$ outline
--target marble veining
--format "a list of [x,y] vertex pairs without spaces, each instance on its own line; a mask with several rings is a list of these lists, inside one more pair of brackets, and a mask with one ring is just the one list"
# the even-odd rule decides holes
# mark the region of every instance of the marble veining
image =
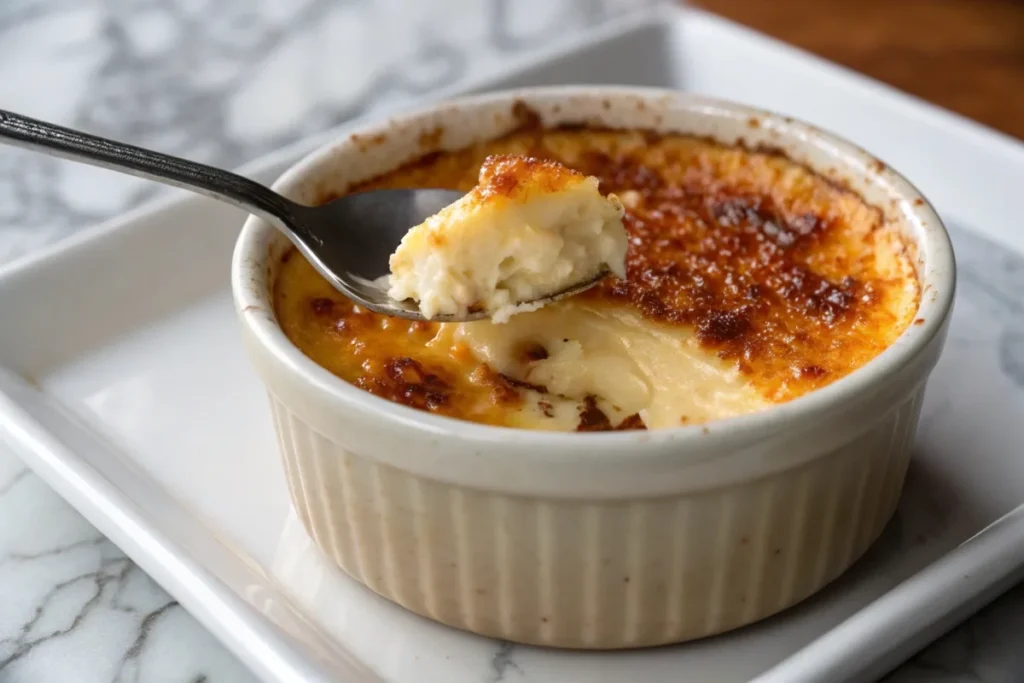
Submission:
[[513,658],[516,646],[512,643],[502,643],[498,648],[490,661],[491,675],[487,680],[493,683],[497,683],[509,680],[511,676],[517,675],[521,678],[525,673],[521,666],[515,662]]
[[[282,145],[386,105],[407,100],[493,67],[509,55],[541,46],[568,32],[603,22],[634,3],[629,0],[439,0],[417,3],[392,0],[5,0],[0,3],[0,106],[211,163],[235,166]],[[0,452],[0,683],[229,683],[255,680],[246,669],[124,555],[10,454]],[[0,264],[131,207],[163,190],[141,181],[24,152],[0,149]],[[1002,375],[1024,390],[1024,318],[1018,293],[1024,290],[1024,260],[964,230],[953,229],[961,271],[958,317],[1003,320],[994,333],[970,324],[953,325],[947,358],[982,342],[994,345]],[[950,682],[1007,683],[1024,679],[1024,651],[1016,645],[1024,628],[1024,587],[1019,586],[887,677],[889,683]],[[520,647],[502,642],[479,672],[479,681],[543,680],[531,674]],[[925,520],[899,516],[892,533],[925,534],[946,523],[939,497],[924,506],[935,513]],[[920,431],[935,435],[954,406],[951,401],[930,403]]]
[[7,683],[115,683],[253,681],[252,676],[183,610],[126,557],[9,453],[0,455],[0,681]]
[[[389,103],[406,101],[490,68],[502,58],[557,39],[558,35],[605,21],[626,6],[650,3],[621,0],[488,0],[435,0],[412,3],[394,0],[112,0],[77,3],[64,0],[7,0],[0,4],[0,103],[19,112],[199,160],[231,167]],[[161,191],[160,186],[30,153],[0,149],[0,222],[6,229],[0,244],[0,263],[54,240],[76,227],[94,223],[137,204]]]

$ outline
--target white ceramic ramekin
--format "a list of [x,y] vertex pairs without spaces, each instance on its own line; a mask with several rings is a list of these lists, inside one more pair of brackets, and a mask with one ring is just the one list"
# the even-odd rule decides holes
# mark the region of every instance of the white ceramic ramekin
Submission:
[[675,92],[644,89],[573,87],[504,92],[442,104],[362,130],[310,155],[285,174],[274,187],[301,202],[313,203],[434,149],[453,149],[498,136],[516,125],[524,103],[548,125],[583,122],[606,127],[642,128],[710,137],[726,144],[767,145],[849,187],[883,211],[887,222],[907,237],[924,291],[917,320],[889,349],[854,373],[818,391],[766,411],[703,425],[645,432],[552,433],[496,428],[431,415],[364,393],[317,366],[288,341],[274,319],[270,293],[284,239],[264,220],[248,219],[233,258],[233,292],[250,358],[267,388],[295,509],[316,543],[351,577],[414,612],[459,628],[513,641],[576,648],[615,648],[675,642],[709,635],[751,623],[796,603],[837,577],[875,540],[894,511],[907,467],[925,384],[942,348],[954,293],[954,261],[948,237],[937,215],[908,182],[862,150],[801,122],[745,107]]

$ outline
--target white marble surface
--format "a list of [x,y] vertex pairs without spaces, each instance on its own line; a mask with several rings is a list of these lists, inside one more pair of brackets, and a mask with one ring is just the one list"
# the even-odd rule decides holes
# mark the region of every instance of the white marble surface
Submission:
[[[574,29],[603,20],[631,0],[430,0],[1,0],[0,5],[0,106],[229,167],[380,105],[412,97]],[[35,476],[8,455],[0,452],[0,683],[224,683],[254,678],[178,605]],[[0,149],[0,264],[145,200],[160,190],[141,182],[39,156]],[[1024,650],[1016,646],[1024,629],[1024,587],[1018,587],[886,679],[903,683],[934,681],[999,683],[1024,680]],[[482,679],[515,681],[519,670],[512,650],[502,649]]]

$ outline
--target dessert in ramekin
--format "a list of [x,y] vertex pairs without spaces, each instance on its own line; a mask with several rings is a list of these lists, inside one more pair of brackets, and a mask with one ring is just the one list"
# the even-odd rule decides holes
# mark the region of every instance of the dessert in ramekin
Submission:
[[438,326],[383,319],[358,310],[315,278],[274,228],[254,217],[247,222],[234,255],[233,287],[248,351],[267,388],[294,504],[315,542],[351,576],[410,610],[459,628],[520,642],[582,648],[613,648],[679,642],[748,624],[798,602],[840,574],[871,544],[894,511],[906,469],[924,385],[941,349],[955,285],[950,242],[937,216],[910,184],[867,153],[803,123],[729,103],[647,89],[551,88],[485,95],[431,107],[356,134],[301,161],[274,186],[294,199],[313,204],[363,187],[446,184],[467,190],[488,152],[553,158],[591,175],[624,200],[631,242],[626,280],[609,279],[599,290],[497,323]]

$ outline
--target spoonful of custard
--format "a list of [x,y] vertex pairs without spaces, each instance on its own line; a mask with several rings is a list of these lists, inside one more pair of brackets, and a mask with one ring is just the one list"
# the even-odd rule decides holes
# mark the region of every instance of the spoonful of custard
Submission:
[[614,195],[602,196],[596,180],[553,161],[517,156],[489,156],[482,164],[477,184],[470,192],[407,232],[390,260],[391,272],[389,294],[395,299],[416,301],[424,317],[464,320],[480,314],[502,323],[517,312],[535,310],[553,300],[572,295],[593,286],[610,271],[624,279],[627,238],[623,223],[624,207]]
[[555,163],[522,157],[491,157],[482,166],[479,185],[467,194],[439,189],[395,189],[353,193],[316,207],[299,204],[254,181],[234,173],[0,110],[0,141],[172,185],[232,204],[275,225],[332,286],[361,306],[378,313],[412,319],[462,321],[489,318],[502,322],[512,315],[588,289],[610,272],[623,276],[626,246],[622,204],[613,196],[602,197],[596,180]]

